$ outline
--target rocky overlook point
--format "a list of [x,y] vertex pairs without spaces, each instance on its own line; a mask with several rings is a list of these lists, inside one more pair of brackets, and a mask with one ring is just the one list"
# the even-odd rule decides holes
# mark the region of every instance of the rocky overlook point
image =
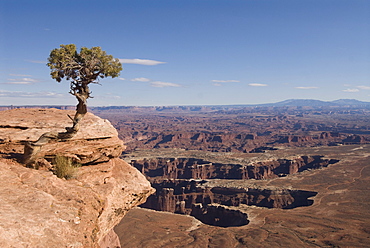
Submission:
[[[66,140],[54,140],[41,147],[37,154],[34,165],[26,167],[23,161],[24,143],[33,142],[46,132],[63,132],[65,127],[70,126],[72,122],[68,119],[67,114],[73,115],[74,111],[51,109],[15,109],[0,112],[0,178],[2,182],[0,188],[0,198],[2,203],[0,207],[0,247],[119,247],[119,240],[113,229],[130,209],[145,202],[146,198],[155,191],[150,184],[139,171],[119,158],[124,146],[115,129],[109,122],[89,113],[83,119],[80,130],[73,138]],[[67,157],[81,165],[73,177],[69,180],[58,178],[51,170],[51,162],[57,155]]]

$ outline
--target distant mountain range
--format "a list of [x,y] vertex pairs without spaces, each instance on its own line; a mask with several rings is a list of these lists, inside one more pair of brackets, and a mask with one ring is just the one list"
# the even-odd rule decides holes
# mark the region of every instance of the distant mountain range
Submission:
[[310,99],[291,99],[287,100],[275,103],[265,104],[261,104],[259,105],[268,106],[309,106],[313,107],[326,106],[370,106],[370,102],[366,102],[353,99],[342,99],[331,101],[325,101]]
[[[290,99],[275,103],[257,104],[248,104],[226,105],[193,105],[171,106],[149,106],[145,107],[137,106],[94,106],[88,107],[93,110],[124,109],[129,110],[142,109],[160,111],[189,111],[197,111],[212,110],[227,109],[249,107],[351,107],[370,108],[370,102],[366,102],[353,99],[342,99],[331,101],[325,101],[310,99]],[[76,106],[65,106],[61,105],[57,106],[53,105],[45,105],[11,106],[0,106],[0,110],[3,110],[15,108],[53,108],[74,110]]]
[[[352,99],[342,99],[331,101],[324,101],[312,99],[290,99],[286,100],[274,103],[256,104],[224,105],[221,106],[223,107],[232,107],[236,108],[249,107],[337,107],[366,107],[366,108],[370,107],[370,102],[358,101],[360,100]],[[211,107],[222,107],[220,106],[214,105]]]
[[96,107],[91,107],[92,110],[115,110],[138,111],[143,111],[148,110],[152,111],[169,112],[175,111],[176,112],[191,111],[193,112],[204,111],[225,110],[238,109],[250,107],[328,107],[361,108],[370,108],[370,102],[366,102],[353,99],[342,99],[331,101],[325,101],[310,99],[291,99],[275,103],[257,104],[249,104],[227,105],[193,105],[171,106],[149,106],[145,107],[135,106],[118,106]]

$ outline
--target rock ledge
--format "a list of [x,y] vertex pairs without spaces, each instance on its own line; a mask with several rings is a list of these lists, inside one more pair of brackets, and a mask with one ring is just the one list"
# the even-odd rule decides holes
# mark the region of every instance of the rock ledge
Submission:
[[120,244],[112,229],[130,209],[144,202],[153,191],[149,183],[141,173],[118,157],[123,149],[122,141],[118,139],[117,132],[109,122],[91,114],[86,115],[86,119],[82,121],[81,131],[70,142],[55,142],[49,145],[42,152],[42,156],[49,156],[58,153],[68,156],[74,157],[84,165],[90,165],[80,167],[75,179],[67,180],[58,178],[49,171],[27,168],[19,163],[19,157],[22,152],[23,147],[22,143],[26,141],[36,141],[41,134],[51,131],[63,132],[64,127],[70,126],[70,121],[66,115],[74,112],[60,110],[17,109],[6,111],[0,111],[0,179],[2,183],[0,187],[0,198],[2,203],[0,207],[0,247],[116,247]]

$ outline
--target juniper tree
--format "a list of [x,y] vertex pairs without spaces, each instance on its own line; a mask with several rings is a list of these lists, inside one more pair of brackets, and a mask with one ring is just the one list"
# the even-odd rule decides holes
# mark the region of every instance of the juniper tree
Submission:
[[87,112],[87,99],[91,97],[91,92],[88,85],[92,83],[99,84],[99,78],[111,77],[113,78],[118,77],[122,67],[121,63],[111,55],[107,55],[100,47],[94,47],[90,48],[82,47],[78,53],[75,44],[70,44],[68,45],[60,45],[60,48],[53,49],[50,54],[47,65],[51,70],[50,76],[58,82],[61,82],[63,78],[70,81],[70,89],[69,93],[76,97],[78,101],[74,118],[70,117],[73,122],[73,126],[69,128],[66,128],[68,133],[76,133],[79,128],[79,123]]

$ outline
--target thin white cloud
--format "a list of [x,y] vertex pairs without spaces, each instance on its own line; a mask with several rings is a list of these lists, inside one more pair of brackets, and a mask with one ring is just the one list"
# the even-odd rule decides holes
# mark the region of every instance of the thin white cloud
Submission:
[[9,76],[13,76],[22,77],[31,77],[31,75],[23,74],[9,74]]
[[4,83],[5,84],[22,85],[28,85],[33,84],[33,82],[23,81],[12,81]]
[[137,82],[149,82],[150,80],[150,79],[142,77],[138,78],[134,78],[130,80],[132,81]]
[[121,78],[117,78],[120,80],[127,80],[125,78],[119,77]]
[[124,64],[131,64],[148,65],[155,65],[167,63],[168,62],[163,62],[154,60],[142,59],[119,59],[120,62]]
[[346,89],[341,91],[345,92],[349,92],[354,93],[355,92],[359,92],[359,89]]
[[313,86],[301,86],[297,87],[294,88],[298,89],[308,90],[311,89],[316,89],[319,87]]
[[154,82],[150,82],[150,85],[153,87],[157,87],[161,88],[166,87],[181,87],[181,85],[173,83],[166,82],[156,81]]
[[30,78],[22,78],[22,81],[31,82],[38,82],[38,80]]
[[220,83],[215,83],[212,85],[217,86],[222,86],[222,84]]
[[14,91],[8,91],[0,90],[0,97],[12,97],[31,98],[54,98],[65,97],[65,95],[63,94],[52,92],[32,92]]
[[23,85],[27,85],[39,82],[40,81],[35,79],[29,78],[23,78],[19,79],[8,79],[8,82],[2,84],[6,84]]
[[250,83],[249,86],[258,87],[262,87],[269,86],[267,84],[255,83]]
[[357,88],[365,90],[370,90],[370,86],[365,86],[361,85],[363,86],[357,86]]
[[121,99],[122,97],[118,95],[115,95],[111,93],[107,93],[103,95],[99,95],[95,97],[97,98],[102,99]]
[[237,82],[241,82],[237,80],[211,80],[211,82],[220,83],[228,83]]

